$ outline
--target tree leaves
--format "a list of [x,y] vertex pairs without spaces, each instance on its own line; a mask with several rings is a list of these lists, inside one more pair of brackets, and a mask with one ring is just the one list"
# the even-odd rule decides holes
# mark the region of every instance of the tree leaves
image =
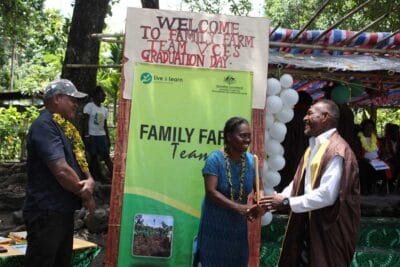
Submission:
[[247,16],[251,9],[251,2],[248,0],[183,0],[184,3],[188,4],[191,11],[200,12],[204,12],[213,14],[217,14],[226,13],[226,7],[229,7],[230,12],[235,15],[240,15]]
[[[0,21],[4,22],[5,27],[0,30],[0,70],[0,89],[9,89],[11,82],[11,73],[14,73],[13,90],[19,90],[27,94],[32,94],[43,89],[44,84],[58,76],[61,68],[61,61],[64,54],[67,35],[65,24],[67,23],[58,11],[52,10],[48,10],[42,11],[43,0],[20,0],[16,1],[6,0],[0,4]],[[15,57],[13,70],[11,70],[11,56]]]
[[[299,29],[305,25],[314,14],[317,9],[322,6],[326,0],[265,0],[266,5],[265,12],[272,22],[272,26],[280,24],[282,28]],[[372,2],[364,8],[346,20],[337,27],[341,29],[357,31],[364,27],[385,13],[389,12],[389,17],[383,21],[371,27],[368,31],[394,31],[400,28],[400,18],[398,15],[400,11],[400,0],[377,0]],[[336,0],[331,0],[327,6],[315,22],[308,27],[310,29],[326,29],[356,7],[365,2],[365,0],[348,0],[344,1]]]

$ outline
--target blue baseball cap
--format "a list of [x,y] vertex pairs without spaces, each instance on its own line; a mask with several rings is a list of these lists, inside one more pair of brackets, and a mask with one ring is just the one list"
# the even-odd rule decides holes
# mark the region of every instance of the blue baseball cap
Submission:
[[61,94],[70,96],[76,98],[85,98],[88,94],[78,91],[74,84],[70,81],[66,79],[58,79],[60,80],[56,80],[52,81],[49,85],[48,84],[44,91],[44,99],[48,99],[56,95]]

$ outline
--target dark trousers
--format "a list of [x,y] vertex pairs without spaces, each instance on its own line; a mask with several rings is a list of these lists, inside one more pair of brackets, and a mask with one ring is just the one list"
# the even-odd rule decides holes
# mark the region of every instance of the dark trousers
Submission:
[[62,213],[50,211],[42,211],[40,212],[24,212],[24,218],[27,230],[27,242],[28,244],[26,254],[26,267],[67,267],[71,266],[72,251],[73,245],[74,219],[74,212]]
[[377,188],[377,183],[378,181],[382,181],[382,182],[386,180],[386,171],[384,170],[378,170],[380,171],[375,170],[372,166],[366,159],[363,159],[359,161],[359,173],[361,192],[364,195],[379,193],[381,193],[379,191],[383,188]]
[[298,264],[298,267],[306,267],[310,266],[310,238],[309,221],[308,217],[306,217],[304,225],[303,240],[301,248],[301,251]]

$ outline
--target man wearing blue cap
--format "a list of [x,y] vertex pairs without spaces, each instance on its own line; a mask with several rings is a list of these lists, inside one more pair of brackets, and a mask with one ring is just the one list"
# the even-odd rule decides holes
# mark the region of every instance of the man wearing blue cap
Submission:
[[28,247],[26,253],[26,266],[70,266],[72,254],[74,223],[74,211],[81,208],[81,202],[92,213],[96,207],[92,196],[94,185],[94,181],[88,169],[82,141],[78,131],[70,121],[74,119],[78,104],[78,100],[87,96],[85,93],[79,92],[69,80],[62,79],[51,82],[46,88],[44,94],[44,102],[45,108],[30,127],[27,138],[27,150],[28,154],[27,165],[28,178],[26,189],[26,198],[23,211],[27,232]]

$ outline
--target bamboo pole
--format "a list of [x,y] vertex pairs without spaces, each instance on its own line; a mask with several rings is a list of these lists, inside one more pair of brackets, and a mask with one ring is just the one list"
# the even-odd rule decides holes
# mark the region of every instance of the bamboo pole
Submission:
[[294,48],[309,49],[324,50],[339,51],[356,52],[363,53],[384,54],[398,55],[400,54],[400,50],[395,50],[375,49],[371,49],[352,47],[345,47],[329,46],[317,45],[303,44],[295,43],[277,42],[273,42],[273,41],[269,43],[271,48],[272,47],[289,47]]
[[117,38],[122,37],[120,38],[124,37],[124,33],[112,33],[114,34],[108,33],[95,33],[91,34],[91,37],[94,38]]
[[117,43],[124,43],[124,40],[118,40],[106,38],[102,38],[100,39],[102,42]]
[[[382,78],[386,78],[389,82],[389,84],[394,84],[392,83],[398,84],[398,79],[400,79],[400,73],[396,73],[388,77],[387,70],[379,71],[367,72],[369,73],[363,72],[351,71],[341,72],[343,71],[337,72],[332,72],[325,69],[311,69],[307,70],[286,68],[284,73],[290,74],[298,78],[310,77],[312,79],[316,79],[333,80],[339,78],[344,78],[353,77],[357,79],[365,78],[366,77],[372,79],[377,79],[382,80]],[[270,65],[268,69],[269,76],[272,76],[272,74],[281,69],[275,66]],[[370,81],[371,83],[374,81]]]
[[279,21],[278,26],[277,24],[271,32],[270,31],[269,37],[271,37],[274,32],[280,27],[281,23]]
[[363,8],[371,2],[371,0],[368,0],[359,6],[350,11],[350,12],[336,22],[324,31],[312,41],[312,45],[316,43],[330,31],[335,28],[345,20],[350,17],[357,12]]
[[351,43],[354,39],[360,35],[368,29],[374,25],[378,22],[382,20],[388,16],[389,14],[390,13],[386,13],[380,17],[359,31],[354,35],[348,39],[344,40],[343,45],[345,46]]
[[374,48],[378,47],[378,46],[387,40],[399,33],[400,33],[400,29],[397,30],[391,34],[387,36],[381,40],[376,44],[375,44]]
[[91,64],[66,64],[66,67],[69,68],[122,68],[122,65],[120,64],[107,64],[103,65]]
[[331,0],[326,0],[323,4],[316,12],[312,17],[295,36],[291,41],[291,42],[295,42],[298,38],[308,27],[322,12],[328,4],[330,1]]

